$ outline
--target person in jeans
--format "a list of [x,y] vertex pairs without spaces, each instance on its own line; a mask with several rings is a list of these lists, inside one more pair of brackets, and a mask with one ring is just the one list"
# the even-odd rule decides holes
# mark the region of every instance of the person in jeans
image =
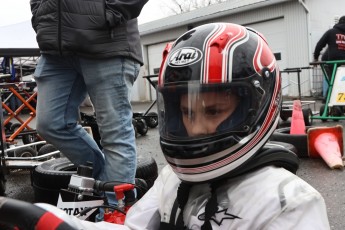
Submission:
[[[148,0],[129,0],[125,1],[103,0],[94,0],[90,1],[82,0],[30,0],[32,15],[32,26],[36,33],[41,55],[34,74],[38,89],[37,116],[37,131],[47,142],[51,143],[76,165],[86,164],[93,161],[93,178],[105,181],[117,181],[129,183],[134,183],[136,167],[136,157],[135,134],[132,125],[132,110],[130,102],[131,90],[139,72],[140,67],[143,63],[137,17]],[[94,106],[97,122],[100,132],[102,149],[101,150],[91,136],[78,124],[79,114],[79,106],[88,94]]]

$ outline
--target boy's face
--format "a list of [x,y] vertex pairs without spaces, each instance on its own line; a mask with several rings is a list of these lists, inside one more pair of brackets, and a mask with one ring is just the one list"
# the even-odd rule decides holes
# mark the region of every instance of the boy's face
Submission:
[[189,136],[191,137],[215,133],[218,126],[234,112],[239,102],[238,96],[225,92],[203,92],[205,93],[188,94],[182,95],[181,100],[180,108],[182,113],[183,121],[185,127]]

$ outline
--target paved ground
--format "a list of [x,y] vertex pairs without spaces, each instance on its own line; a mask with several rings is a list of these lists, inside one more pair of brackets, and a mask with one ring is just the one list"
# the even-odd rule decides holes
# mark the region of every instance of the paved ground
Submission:
[[[344,170],[332,170],[320,159],[303,158],[301,161],[300,168],[297,174],[318,190],[323,196],[326,202],[331,229],[338,230],[345,229],[345,189]],[[32,188],[30,184],[30,174],[28,171],[18,170],[13,172],[8,176],[7,189],[7,196],[10,197],[30,202],[34,202]],[[160,150],[158,139],[158,129],[149,129],[149,130],[146,136],[140,136],[136,139],[138,152],[141,155],[154,157],[160,170],[166,164]],[[339,122],[330,121],[324,123],[318,120],[314,120],[314,126],[333,126],[337,124],[344,125],[345,121],[337,121]],[[145,112],[149,105],[148,103],[141,103],[139,104],[134,104],[132,109],[136,112]],[[289,120],[286,122],[281,122],[280,127],[289,126]],[[315,104],[315,109],[312,107],[313,110],[318,111],[320,104],[319,102]]]

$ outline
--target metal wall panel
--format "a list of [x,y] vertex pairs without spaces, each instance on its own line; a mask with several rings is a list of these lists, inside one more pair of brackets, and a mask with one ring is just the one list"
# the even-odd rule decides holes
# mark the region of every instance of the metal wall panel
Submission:
[[[308,25],[307,14],[304,8],[297,2],[290,2],[285,4],[284,8],[285,28],[287,32],[287,52],[288,64],[287,68],[304,67],[308,67],[310,60],[309,61]],[[300,86],[301,96],[310,96],[311,91],[310,90],[311,83],[309,74],[310,70],[306,69],[305,71],[304,68],[300,74],[300,79],[299,84]],[[289,87],[289,96],[295,97],[299,96],[298,83],[298,73],[291,73],[287,75],[289,75],[290,85],[294,85],[294,87]]]
[[[159,20],[150,25],[145,26],[144,31],[146,32],[142,36],[145,64],[148,63],[148,47],[152,45],[167,42],[175,39],[190,28],[198,26],[206,23],[217,22],[231,22],[256,28],[265,35],[266,32],[271,47],[275,53],[281,53],[280,69],[291,68],[307,67],[312,60],[312,54],[316,43],[321,35],[334,24],[334,19],[337,15],[342,16],[343,7],[338,7],[345,4],[343,0],[334,0],[334,4],[330,4],[326,1],[322,0],[304,0],[283,1],[273,0],[271,1],[254,1],[254,4],[240,8],[223,10],[220,8],[213,12],[218,17],[214,17],[206,8],[200,11],[209,13],[204,17],[199,16],[197,11],[193,18],[193,13],[184,16],[171,18],[178,21],[173,27],[171,22],[166,28],[164,23],[168,23],[170,19]],[[303,70],[300,74],[300,84],[302,96],[310,96],[312,87],[312,70]],[[297,73],[283,74],[282,77],[289,79],[289,84],[288,91],[284,90],[284,94],[293,97],[299,96]],[[148,74],[150,67],[144,66],[143,74]],[[151,28],[153,24],[159,27],[158,29]],[[213,10],[222,5],[212,7]],[[186,16],[186,21],[180,20]],[[275,30],[270,33],[270,29]],[[279,44],[284,42],[285,45]],[[261,6],[258,9],[257,5]]]

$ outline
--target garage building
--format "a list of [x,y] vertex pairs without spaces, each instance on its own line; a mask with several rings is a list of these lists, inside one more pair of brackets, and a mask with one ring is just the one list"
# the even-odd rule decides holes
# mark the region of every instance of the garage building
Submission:
[[[162,58],[162,51],[167,43],[173,41],[183,33],[192,28],[206,23],[219,22],[230,22],[240,24],[257,30],[265,36],[278,61],[279,68],[283,70],[287,68],[297,68],[310,66],[309,63],[313,61],[313,53],[315,45],[324,32],[333,26],[342,15],[345,15],[345,2],[341,0],[323,1],[325,0],[231,0],[218,4],[216,4],[181,14],[168,17],[140,25],[139,28],[143,47],[144,61],[144,67],[142,68],[141,75],[135,84],[132,97],[132,101],[145,101],[154,100],[156,91],[143,76],[157,74],[159,70]],[[319,71],[311,69],[302,69],[298,82],[298,73],[282,73],[282,77],[283,95],[288,97],[307,96],[316,96],[322,94],[322,86],[323,78]]]

